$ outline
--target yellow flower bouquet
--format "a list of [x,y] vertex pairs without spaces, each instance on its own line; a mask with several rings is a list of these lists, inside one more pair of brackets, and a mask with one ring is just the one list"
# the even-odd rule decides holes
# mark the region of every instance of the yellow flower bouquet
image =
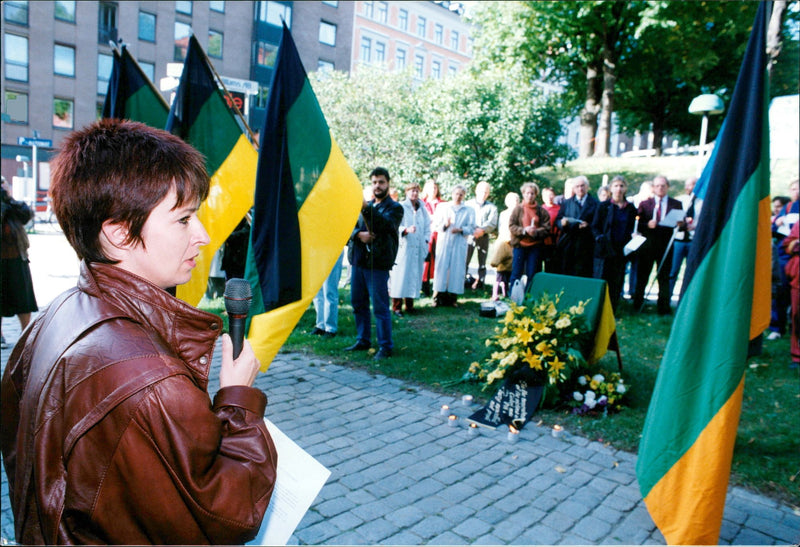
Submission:
[[493,336],[486,340],[486,345],[491,351],[490,356],[481,363],[473,361],[465,377],[484,383],[483,390],[496,386],[499,380],[512,381],[524,381],[529,385],[544,385],[546,391],[556,395],[558,385],[568,380],[572,372],[585,362],[581,352],[587,341],[584,314],[587,301],[582,301],[566,310],[558,310],[558,304],[564,292],[552,296],[545,293],[537,300],[526,300],[521,306],[510,302],[510,309],[500,321]]

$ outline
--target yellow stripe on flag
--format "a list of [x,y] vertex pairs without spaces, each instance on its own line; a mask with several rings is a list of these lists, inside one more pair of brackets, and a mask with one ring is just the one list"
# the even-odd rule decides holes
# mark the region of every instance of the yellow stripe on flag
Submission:
[[[689,449],[652,488],[644,501],[652,518],[670,545],[716,545],[718,541],[738,423],[741,411],[744,385],[744,374],[731,396],[703,430]],[[708,454],[715,454],[714,458],[709,458]]]
[[363,201],[361,185],[346,161],[337,144],[332,137],[330,156],[319,178],[307,197],[298,213],[301,242],[301,299],[252,318],[248,338],[256,356],[261,361],[261,371],[265,372],[329,274],[348,240],[355,225]]
[[751,340],[766,330],[770,323],[771,305],[771,267],[772,263],[771,230],[770,215],[771,217],[770,198],[768,196],[760,200],[758,208],[758,217],[753,296],[749,336]]
[[190,281],[177,287],[177,297],[196,307],[206,291],[211,264],[216,253],[253,205],[253,200],[258,157],[256,150],[244,134],[242,134],[221,166],[211,177],[208,199],[200,206],[198,217],[209,234],[210,243],[202,248],[198,257]]
[[587,360],[589,364],[595,363],[606,354],[612,336],[616,329],[615,320],[608,292],[608,287],[606,284],[605,289],[605,296],[603,306],[595,335],[595,338],[591,354]]

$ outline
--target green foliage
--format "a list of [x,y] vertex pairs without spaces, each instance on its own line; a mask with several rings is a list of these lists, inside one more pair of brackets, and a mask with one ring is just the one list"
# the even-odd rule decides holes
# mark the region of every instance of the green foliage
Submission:
[[314,89],[333,133],[350,164],[362,180],[375,165],[387,166],[393,176],[393,184],[398,188],[409,182],[437,176],[444,195],[458,182],[471,184],[484,179],[492,182],[496,196],[519,188],[521,183],[534,178],[534,168],[553,164],[568,159],[569,148],[558,141],[562,133],[561,118],[555,100],[545,98],[540,90],[497,70],[486,72],[478,76],[468,71],[443,79],[416,83],[410,73],[396,74],[369,67],[362,67],[352,76],[339,73],[311,76]]

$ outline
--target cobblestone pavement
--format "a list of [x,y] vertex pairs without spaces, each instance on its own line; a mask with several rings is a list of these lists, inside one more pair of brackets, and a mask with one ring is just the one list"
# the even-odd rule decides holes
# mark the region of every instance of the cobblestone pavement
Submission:
[[[388,545],[547,544],[664,544],[664,538],[654,525],[642,501],[635,478],[636,456],[566,432],[561,438],[552,437],[550,429],[529,424],[521,432],[517,443],[508,443],[506,431],[482,429],[471,437],[463,419],[474,410],[457,400],[396,380],[287,352],[278,356],[266,374],[260,374],[256,384],[270,397],[266,415],[287,434],[331,470],[331,476],[292,537],[290,544]],[[800,540],[800,513],[773,500],[738,487],[729,489],[719,543],[724,544],[797,544]],[[5,543],[15,541],[5,472],[2,476],[2,515],[0,532]],[[3,333],[12,344],[20,334],[16,318],[3,318]],[[439,409],[445,403],[460,417],[455,427],[449,427]],[[10,349],[0,352],[4,369]],[[218,371],[220,358],[217,350],[212,371]],[[211,387],[216,390],[218,379],[212,376]]]

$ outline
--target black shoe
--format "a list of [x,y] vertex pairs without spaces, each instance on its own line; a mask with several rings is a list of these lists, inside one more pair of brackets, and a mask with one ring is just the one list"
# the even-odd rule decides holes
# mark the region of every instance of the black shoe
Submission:
[[381,347],[378,351],[374,356],[374,360],[380,360],[388,358],[392,356],[392,350],[385,348]]
[[327,332],[326,331],[317,327],[316,326],[310,334],[314,335],[318,335],[321,336],[325,334]]
[[343,349],[346,351],[364,351],[368,350],[371,346],[370,342],[366,342],[359,340],[352,345]]
[[332,332],[327,331],[323,332],[322,336],[326,338],[332,338],[336,337],[336,332]]

